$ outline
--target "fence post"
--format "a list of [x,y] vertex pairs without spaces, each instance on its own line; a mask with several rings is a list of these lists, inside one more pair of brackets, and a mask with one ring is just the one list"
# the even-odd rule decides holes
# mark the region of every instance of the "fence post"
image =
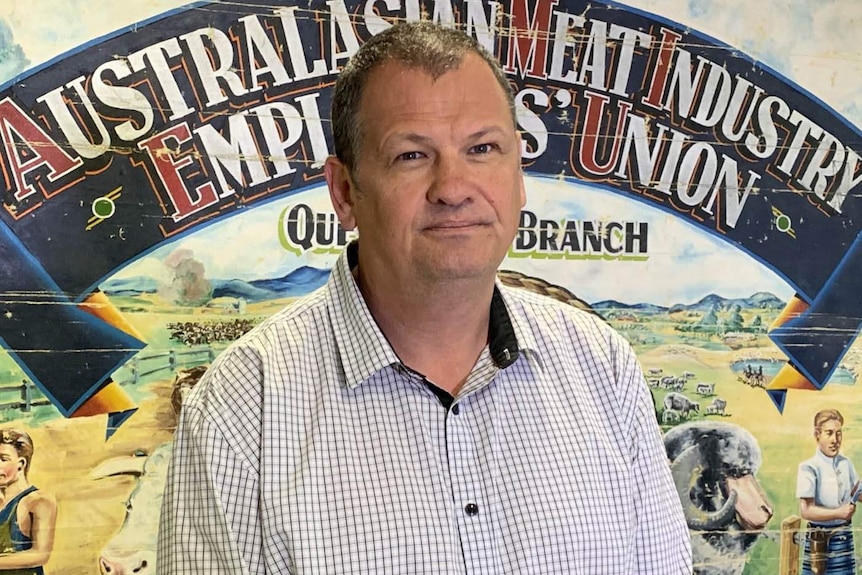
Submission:
[[131,361],[131,369],[130,367],[132,377],[131,382],[133,384],[137,384],[139,377],[139,365],[138,358],[134,357]]
[[210,362],[211,362],[215,359],[216,353],[215,355],[215,351],[211,346],[207,346],[208,357]]
[[177,366],[177,360],[176,351],[173,349],[169,350],[168,361],[169,367],[173,372]]
[[796,535],[800,532],[801,520],[799,516],[792,515],[781,521],[780,532],[779,567],[778,575],[799,575],[799,542]]
[[26,378],[22,380],[22,386],[21,397],[23,404],[23,412],[27,413],[31,411],[32,407],[32,391],[31,383]]

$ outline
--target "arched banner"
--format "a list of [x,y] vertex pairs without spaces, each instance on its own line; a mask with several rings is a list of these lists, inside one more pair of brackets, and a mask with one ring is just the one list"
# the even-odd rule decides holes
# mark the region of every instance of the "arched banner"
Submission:
[[[331,0],[315,8],[273,7],[267,2],[220,2],[183,10],[103,40],[41,70],[1,91],[0,112],[5,193],[2,216],[5,254],[1,287],[25,300],[12,303],[0,336],[39,387],[69,416],[104,384],[111,370],[141,345],[133,337],[69,305],[28,306],[29,294],[38,294],[48,303],[85,303],[110,273],[176,235],[303,188],[321,177],[321,164],[329,152],[328,93],[339,68],[364,40],[390,25],[387,19],[418,17],[423,9],[443,23],[463,25],[500,59],[516,90],[527,171],[597,184],[661,207],[729,241],[775,270],[798,291],[790,308],[796,312],[773,330],[772,337],[789,358],[795,378],[784,376],[788,385],[824,386],[858,331],[859,245],[860,205],[853,195],[861,180],[857,130],[815,98],[729,46],[644,13],[596,2],[512,1],[506,6],[478,2],[413,4],[390,10],[384,2]],[[576,253],[582,248],[566,230],[541,229],[560,254]],[[88,354],[31,354],[36,349],[66,350],[70,342]],[[798,255],[801,246],[818,254],[816,265]],[[619,230],[597,229],[599,237]]]
[[[692,534],[697,573],[775,574],[779,562],[798,562],[800,549],[781,543],[781,522],[799,513],[795,466],[809,454],[812,410],[847,403],[848,431],[862,356],[856,338],[862,319],[861,146],[859,129],[822,101],[762,62],[690,26],[615,2],[576,0],[317,0],[307,3],[222,0],[190,4],[91,41],[18,76],[0,87],[0,176],[4,191],[0,217],[0,386],[22,397],[8,405],[26,412],[48,404],[92,434],[96,419],[113,439],[87,468],[88,482],[123,477],[130,482],[124,526],[93,549],[104,571],[123,560],[154,565],[155,530],[172,426],[182,396],[221,349],[293,299],[322,286],[337,255],[352,236],[339,226],[324,188],[322,162],[333,152],[329,111],[332,88],[340,69],[361,44],[399,20],[428,19],[467,31],[499,59],[515,93],[528,198],[500,279],[597,312],[630,341],[644,367],[671,460],[696,437],[714,437],[740,451],[714,454],[725,475],[701,489],[714,494],[709,501],[680,497],[710,517],[731,499],[726,474],[755,478],[759,518],[733,518]],[[787,390],[823,391],[793,404]],[[53,453],[88,455],[65,443]],[[52,558],[58,574],[74,561]],[[43,433],[57,445],[62,432]],[[144,522],[130,510],[148,509]],[[133,437],[146,448],[128,450]],[[772,431],[781,424],[793,438]]]

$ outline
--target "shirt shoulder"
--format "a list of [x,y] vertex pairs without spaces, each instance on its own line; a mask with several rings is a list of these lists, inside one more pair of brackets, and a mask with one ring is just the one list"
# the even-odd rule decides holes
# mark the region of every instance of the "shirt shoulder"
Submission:
[[799,477],[807,476],[808,477],[815,477],[818,473],[818,462],[816,457],[812,457],[803,461],[799,463],[798,469]]
[[817,494],[819,473],[818,472],[816,457],[813,457],[801,462],[798,467],[796,490],[796,498],[815,498]]
[[534,357],[537,364],[547,377],[573,387],[577,395],[594,403],[601,410],[614,419],[621,429],[633,429],[642,406],[652,402],[640,365],[629,342],[599,316],[548,296],[516,288],[503,288],[503,293],[520,349],[530,360]]
[[592,313],[549,296],[531,292],[525,289],[503,286],[501,289],[521,348],[534,349],[537,354],[556,343],[564,350],[568,350],[572,353],[584,352],[601,357],[613,362],[617,361],[621,355],[627,357],[634,355],[630,345],[621,334],[614,329],[596,313]]
[[183,409],[194,409],[220,426],[223,432],[228,432],[231,426],[239,423],[244,428],[253,429],[260,424],[260,408],[263,402],[265,379],[274,362],[294,361],[298,358],[311,356],[326,338],[327,322],[327,292],[325,286],[290,304],[278,312],[266,319],[222,351],[183,401]]

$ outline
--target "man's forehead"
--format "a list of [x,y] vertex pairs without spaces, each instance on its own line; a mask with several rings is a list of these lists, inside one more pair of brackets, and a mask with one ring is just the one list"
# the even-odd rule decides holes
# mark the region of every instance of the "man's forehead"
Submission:
[[366,84],[366,93],[368,87],[380,82],[385,84],[389,84],[403,78],[407,78],[411,82],[418,82],[433,84],[437,82],[443,77],[453,73],[461,69],[464,63],[463,60],[456,65],[446,69],[440,73],[435,73],[427,69],[420,65],[401,61],[394,59],[387,59],[370,71]]
[[[497,103],[509,114],[509,105],[504,91],[495,78],[491,69],[478,55],[475,60],[463,60],[461,65],[436,77],[422,68],[393,61],[383,64],[372,72],[364,87],[358,111],[362,114],[371,111],[388,115],[395,113],[400,109],[407,113],[418,109],[431,110],[434,105],[442,108],[441,112],[445,112],[447,107],[458,102],[481,102],[483,108]],[[382,118],[367,118],[372,121]]]
[[838,420],[833,419],[825,422],[818,428],[825,431],[830,431],[841,430],[843,426]]

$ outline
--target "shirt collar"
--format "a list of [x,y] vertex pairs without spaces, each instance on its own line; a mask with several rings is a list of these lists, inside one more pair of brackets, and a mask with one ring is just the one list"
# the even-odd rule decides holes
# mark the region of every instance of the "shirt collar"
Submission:
[[505,286],[498,277],[495,283],[494,295],[492,299],[491,318],[489,329],[489,342],[493,342],[495,330],[505,331],[504,337],[500,337],[500,344],[493,346],[489,346],[496,363],[502,368],[496,358],[505,358],[505,351],[508,345],[515,345],[515,352],[509,365],[515,361],[519,355],[526,353],[535,357],[538,353],[538,346],[530,321],[524,312],[524,306],[514,297],[513,292],[523,292],[524,290],[520,288]]
[[[358,240],[353,240],[346,248],[333,268],[328,283],[330,303],[328,310],[330,320],[334,328],[334,337],[348,388],[354,388],[385,367],[400,364],[400,360],[379,328],[368,308],[351,271],[358,264]],[[512,320],[501,283],[497,279],[491,301],[489,327],[489,352],[498,369],[504,369],[516,361],[520,353],[519,341],[534,341],[521,322]]]
[[334,337],[348,388],[354,388],[385,367],[401,363],[373,318],[351,272],[357,261],[358,243],[353,240],[341,255],[332,270],[328,283],[328,289],[331,302],[328,308],[329,317],[334,330]]
[[814,450],[816,451],[815,456],[818,460],[831,466],[837,466],[842,458],[842,456],[839,452],[835,457],[831,457],[822,452],[819,446]]

